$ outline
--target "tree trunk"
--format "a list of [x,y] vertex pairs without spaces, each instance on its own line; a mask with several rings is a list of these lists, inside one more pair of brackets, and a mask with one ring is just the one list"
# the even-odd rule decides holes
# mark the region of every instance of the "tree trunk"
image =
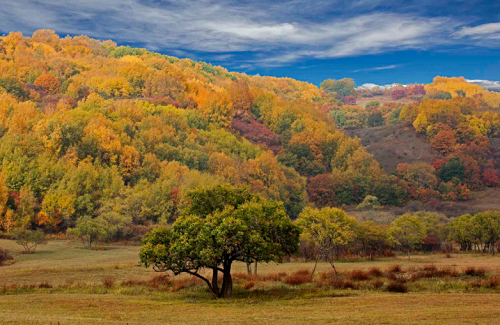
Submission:
[[216,265],[213,269],[212,283],[212,287],[211,289],[215,297],[219,295],[218,278],[218,272],[217,267]]
[[408,260],[410,260],[410,249],[408,249]]
[[337,271],[334,263],[332,259],[330,262],[330,263],[332,267],[334,269],[334,273],[336,277],[337,275]]
[[311,273],[311,279],[312,279],[316,269],[318,261],[318,258],[316,258],[315,264],[313,269]]
[[251,267],[251,263],[247,262],[246,264],[247,268],[247,272],[249,275],[252,274]]
[[231,262],[225,262],[224,265],[223,282],[221,290],[218,297],[222,297],[227,298],[232,296],[232,290],[233,286],[231,274]]
[[254,268],[254,274],[257,275],[257,269],[258,263],[259,262],[255,261]]

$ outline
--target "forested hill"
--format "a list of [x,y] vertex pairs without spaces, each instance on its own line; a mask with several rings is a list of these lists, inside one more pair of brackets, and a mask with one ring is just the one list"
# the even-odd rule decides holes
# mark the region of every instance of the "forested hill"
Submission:
[[[111,225],[123,224],[142,225],[172,222],[185,202],[185,192],[196,187],[226,183],[249,188],[265,197],[282,201],[291,216],[295,216],[308,204],[336,206],[359,203],[368,195],[375,195],[382,205],[403,205],[410,199],[433,195],[434,191],[466,195],[467,179],[440,179],[435,167],[411,166],[399,169],[399,174],[387,175],[357,139],[352,139],[334,126],[339,116],[331,113],[347,107],[357,95],[352,80],[326,81],[320,87],[291,79],[255,76],[232,72],[204,63],[117,45],[111,41],[102,42],[83,36],[60,38],[52,31],[42,30],[27,38],[16,32],[0,38],[0,228],[6,230],[16,227],[43,227],[49,231],[65,230],[80,217],[98,218]],[[418,102],[403,109],[404,115],[400,118],[401,108],[390,117],[411,124],[416,117],[423,126]],[[485,162],[478,166],[478,186],[485,184],[484,172],[488,169],[490,184],[495,184],[495,170]],[[482,117],[472,112],[488,110],[483,98],[469,98],[468,115]],[[439,118],[440,108],[431,102],[426,127]],[[475,130],[464,135],[464,143],[477,140]],[[467,123],[477,125],[478,120],[465,118]],[[493,123],[489,130],[500,127]],[[442,191],[438,187],[445,184]]]
[[[197,187],[225,183],[246,187],[266,197],[283,201],[289,214],[295,217],[307,203],[306,177],[327,173],[335,169],[340,177],[353,177],[368,182],[381,173],[378,165],[359,143],[336,129],[328,116],[320,108],[336,100],[314,85],[289,79],[253,76],[229,72],[224,68],[127,47],[118,47],[111,41],[101,42],[84,36],[60,38],[51,31],[36,31],[30,39],[16,32],[0,38],[0,157],[2,173],[0,181],[0,200],[3,229],[28,225],[59,229],[71,226],[81,216],[99,217],[142,225],[172,221],[183,202],[186,191]],[[279,152],[248,141],[231,127],[235,115],[242,124],[247,120],[260,126],[251,130],[264,130],[278,141]]]

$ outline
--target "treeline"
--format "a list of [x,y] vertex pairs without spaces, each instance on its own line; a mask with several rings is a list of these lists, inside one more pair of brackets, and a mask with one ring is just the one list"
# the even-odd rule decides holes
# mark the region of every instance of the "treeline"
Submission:
[[486,211],[472,216],[468,214],[450,220],[446,216],[436,213],[421,211],[411,214],[401,215],[389,225],[378,225],[370,221],[360,222],[355,218],[349,216],[342,210],[335,208],[326,208],[320,209],[306,208],[299,216],[296,222],[301,228],[301,255],[309,259],[330,261],[334,267],[334,261],[346,256],[365,256],[371,259],[374,255],[385,256],[393,254],[398,251],[407,253],[409,259],[411,251],[443,251],[449,253],[453,251],[453,243],[459,244],[462,251],[488,252],[493,254],[500,251],[500,211]]

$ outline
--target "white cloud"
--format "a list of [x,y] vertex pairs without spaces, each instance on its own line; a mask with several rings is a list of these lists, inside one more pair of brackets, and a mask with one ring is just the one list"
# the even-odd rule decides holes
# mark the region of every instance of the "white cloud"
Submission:
[[480,80],[467,80],[467,82],[478,85],[482,87],[487,90],[491,91],[500,92],[500,81]]
[[403,65],[399,65],[393,64],[394,65],[383,66],[370,68],[353,70],[352,72],[356,73],[360,72],[364,72],[377,71],[382,70],[395,69],[402,66]]
[[[451,18],[437,17],[421,17],[416,9],[409,14],[377,12],[377,8],[393,5],[402,6],[396,0],[314,0],[287,0],[272,3],[262,0],[247,1],[227,0],[178,0],[174,1],[138,0],[2,0],[0,15],[0,31],[20,30],[27,35],[40,28],[52,29],[61,34],[84,34],[101,39],[112,39],[119,43],[128,43],[173,54],[180,54],[194,58],[202,52],[211,52],[222,55],[234,52],[254,52],[246,61],[238,63],[273,67],[304,58],[336,58],[410,49],[425,49],[450,43],[468,35],[487,35],[485,30],[494,31],[498,26],[468,27],[456,32],[461,25]],[[410,4],[416,8],[419,2],[415,1]],[[230,57],[219,56],[220,61]],[[455,35],[455,40],[449,37]]]
[[500,39],[500,23],[487,23],[489,24],[484,24],[473,27],[463,27],[453,35],[456,37],[469,37],[477,39],[483,38],[492,39]]
[[368,89],[370,90],[376,87],[378,87],[383,90],[392,88],[402,86],[406,87],[406,85],[398,84],[395,83],[386,85],[379,85],[371,83],[366,83],[356,88],[359,89]]

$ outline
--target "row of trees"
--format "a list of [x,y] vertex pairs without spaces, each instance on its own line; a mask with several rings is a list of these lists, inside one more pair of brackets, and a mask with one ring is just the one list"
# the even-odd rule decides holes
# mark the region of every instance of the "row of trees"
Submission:
[[[240,261],[248,264],[259,262],[282,262],[284,257],[297,254],[300,240],[302,253],[316,261],[323,260],[329,261],[336,272],[334,261],[347,252],[371,257],[387,249],[398,249],[406,251],[409,259],[412,250],[439,246],[440,242],[448,239],[458,242],[463,249],[470,249],[473,243],[486,246],[493,254],[496,242],[500,239],[500,212],[492,211],[481,213],[474,216],[465,215],[450,221],[445,216],[427,212],[401,215],[389,225],[377,225],[372,222],[360,222],[337,208],[305,208],[294,223],[288,217],[281,203],[263,199],[247,190],[228,186],[205,187],[189,192],[190,203],[171,227],[159,227],[147,234],[140,252],[141,263],[159,272],[186,273],[202,279],[206,283],[214,297],[229,297],[232,293],[231,267],[233,262]],[[218,279],[219,272],[223,274],[223,283],[219,286]],[[201,270],[209,270],[209,277]]]

